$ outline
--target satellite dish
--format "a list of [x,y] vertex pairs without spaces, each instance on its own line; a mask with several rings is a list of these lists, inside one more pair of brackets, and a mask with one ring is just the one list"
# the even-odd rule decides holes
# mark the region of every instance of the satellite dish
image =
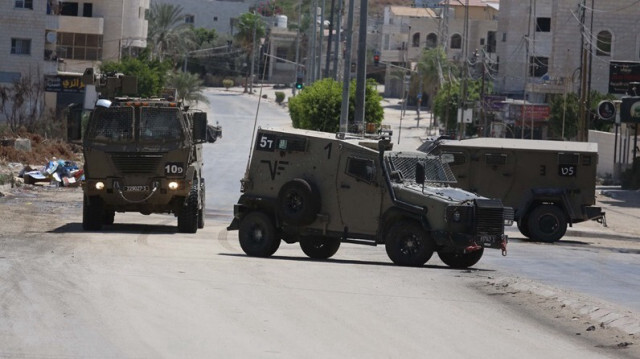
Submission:
[[46,42],[49,43],[53,44],[56,43],[57,39],[57,35],[56,32],[50,31],[46,33]]

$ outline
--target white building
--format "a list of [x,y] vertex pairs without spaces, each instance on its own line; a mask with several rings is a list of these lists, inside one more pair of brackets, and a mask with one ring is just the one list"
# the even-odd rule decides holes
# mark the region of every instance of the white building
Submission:
[[[71,102],[82,101],[83,85],[77,80],[85,68],[98,66],[102,61],[111,60],[117,61],[123,53],[134,54],[140,49],[146,47],[147,25],[146,17],[149,6],[149,0],[94,0],[83,2],[61,2],[49,0],[13,0],[0,2],[0,85],[8,86],[21,77],[31,74],[33,81],[43,81],[46,87],[45,102],[46,108],[60,108]],[[38,73],[41,78],[34,78]]]
[[263,0],[184,0],[179,2],[167,0],[152,0],[153,3],[164,3],[182,6],[185,22],[192,24],[197,28],[201,28],[213,29],[220,34],[226,34],[233,35],[236,29],[234,28],[235,20],[244,13],[248,12],[250,8],[261,2],[266,2]]
[[581,54],[584,48],[587,59],[591,59],[591,78],[590,89],[604,93],[608,93],[609,71],[609,61],[640,61],[640,24],[637,20],[640,16],[640,7],[636,0],[620,0],[616,1],[598,0],[587,1],[581,0],[502,0],[498,33],[499,75],[496,82],[496,90],[505,94],[510,94],[521,97],[526,92],[529,99],[535,102],[543,102],[546,94],[578,90],[580,83]]

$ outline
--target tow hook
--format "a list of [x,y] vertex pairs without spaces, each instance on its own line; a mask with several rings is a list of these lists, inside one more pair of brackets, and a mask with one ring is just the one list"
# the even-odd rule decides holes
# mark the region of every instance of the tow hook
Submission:
[[507,244],[508,240],[507,236],[504,236],[502,242],[501,241],[501,246],[502,256],[507,256]]

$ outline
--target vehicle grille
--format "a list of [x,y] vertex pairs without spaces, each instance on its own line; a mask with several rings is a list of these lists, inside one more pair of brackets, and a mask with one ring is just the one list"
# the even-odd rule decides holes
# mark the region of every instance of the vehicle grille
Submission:
[[116,155],[112,154],[111,157],[114,164],[117,170],[122,173],[147,173],[156,171],[161,162],[163,156],[159,154],[135,155]]
[[504,209],[500,200],[484,199],[476,199],[476,233],[481,234],[504,234]]

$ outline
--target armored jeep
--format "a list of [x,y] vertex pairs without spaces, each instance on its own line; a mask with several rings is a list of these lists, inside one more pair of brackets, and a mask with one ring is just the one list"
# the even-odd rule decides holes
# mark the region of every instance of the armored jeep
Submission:
[[287,243],[299,242],[302,250],[309,258],[326,259],[334,255],[342,242],[373,245],[384,244],[389,257],[395,264],[407,266],[423,266],[436,251],[444,263],[454,268],[464,268],[475,265],[483,255],[484,248],[501,248],[506,255],[507,238],[504,234],[504,222],[512,219],[512,211],[504,207],[500,200],[489,199],[449,186],[455,179],[447,165],[435,156],[429,156],[419,152],[392,152],[390,139],[366,139],[311,131],[259,129],[245,176],[241,181],[242,194],[234,208],[234,218],[227,230],[238,230],[241,248],[247,255],[265,257],[273,255],[283,241]]
[[436,155],[449,155],[453,161],[449,164],[458,181],[456,186],[469,191],[493,198],[500,198],[504,204],[514,208],[518,228],[523,235],[537,241],[553,242],[562,238],[566,232],[567,226],[589,220],[604,221],[605,215],[601,208],[595,206],[596,169],[598,160],[597,144],[593,143],[508,139],[497,138],[478,138],[462,140],[439,140],[420,148],[422,151]]
[[124,97],[111,100],[99,100],[91,115],[83,137],[84,171],[83,230],[100,230],[103,224],[114,224],[115,212],[139,212],[143,214],[160,213],[172,213],[177,216],[178,232],[193,233],[204,226],[205,184],[202,174],[203,160],[202,143],[206,141],[208,129],[206,113],[189,110],[178,102],[161,99],[140,99]]

